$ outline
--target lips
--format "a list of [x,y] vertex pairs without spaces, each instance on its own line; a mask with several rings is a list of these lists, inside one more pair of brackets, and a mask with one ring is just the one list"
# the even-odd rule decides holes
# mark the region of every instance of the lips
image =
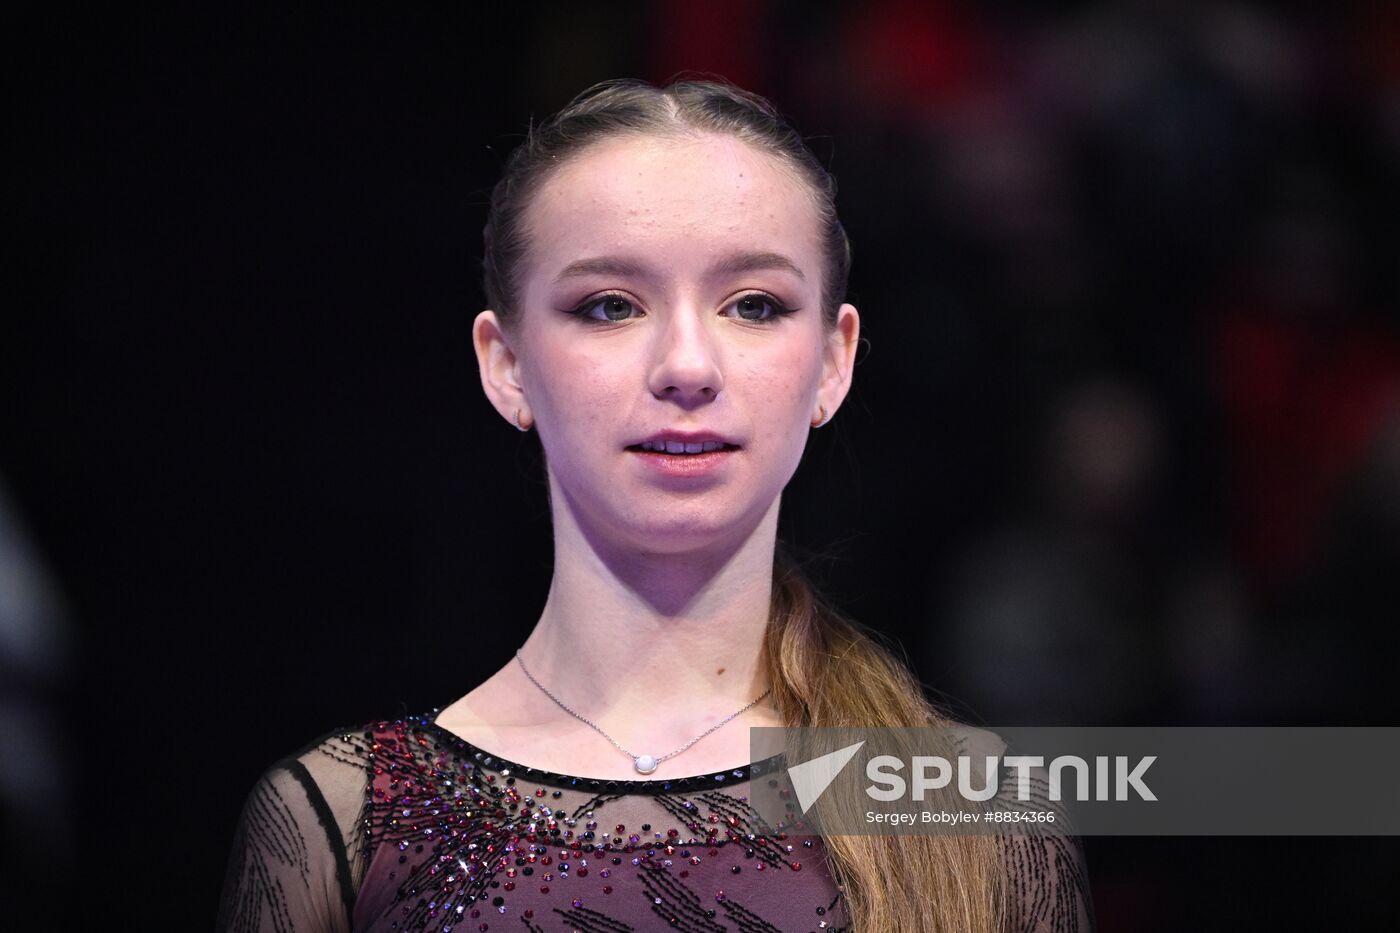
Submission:
[[668,431],[659,433],[647,439],[627,447],[627,450],[679,456],[691,456],[714,452],[738,449],[739,445],[718,434],[706,432],[682,432]]
[[711,482],[727,475],[737,451],[741,449],[739,445],[716,433],[664,431],[626,448],[650,475],[666,483],[679,482],[689,489],[697,482]]

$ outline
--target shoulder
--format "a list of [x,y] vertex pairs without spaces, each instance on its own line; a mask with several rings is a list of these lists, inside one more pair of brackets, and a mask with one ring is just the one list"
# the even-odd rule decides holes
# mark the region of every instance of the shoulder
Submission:
[[1048,771],[1039,761],[1012,755],[1005,739],[997,733],[969,727],[964,752],[976,760],[981,756],[995,756],[998,760],[999,779],[996,795],[988,804],[989,811],[1000,811],[1011,821],[998,823],[997,841],[1006,878],[1005,898],[1007,929],[1029,933],[1088,933],[1094,929],[1095,923],[1084,853],[1066,807],[1049,793]]
[[1088,933],[1094,929],[1095,922],[1088,876],[1081,845],[1075,836],[1050,833],[1003,835],[997,837],[1006,879],[1005,898],[1008,930],[1035,933],[1047,932]]
[[958,753],[970,756],[986,756],[1001,757],[1008,747],[1002,737],[993,731],[957,722],[951,722],[945,726]]
[[364,800],[364,770],[355,737],[339,730],[319,737],[298,751],[275,762],[264,771],[247,795],[227,866],[216,930],[302,930],[345,931],[354,897],[354,881],[348,849],[356,836],[360,800]]
[[436,709],[421,715],[406,715],[333,730],[323,734],[271,767],[268,776],[284,773],[302,785],[312,797],[319,797],[323,815],[341,829],[348,843],[352,834],[362,829],[364,811],[377,800],[386,797],[405,780],[411,780],[430,766],[429,760],[437,744]]
[[365,727],[336,729],[322,734],[269,765],[258,778],[247,798],[241,831],[254,837],[275,838],[280,835],[307,836],[301,829],[321,827],[331,839],[343,845],[351,838],[359,818],[372,764],[372,733]]
[[391,760],[404,737],[405,720],[384,720],[326,731],[269,765],[254,785],[245,804],[244,829],[267,835],[292,831],[294,823],[323,828],[328,837],[344,848],[357,848],[356,841],[361,834],[363,815],[377,768],[398,770]]
[[264,776],[286,772],[304,783],[309,779],[318,787],[325,788],[349,781],[363,783],[378,761],[408,751],[434,720],[431,714],[378,720],[349,727],[340,727],[323,733],[272,764]]
[[218,930],[309,930],[342,933],[349,928],[351,915],[383,825],[372,819],[402,779],[421,770],[424,762],[415,754],[431,717],[405,717],[327,731],[265,768],[247,796],[229,860],[220,907]]
[[986,805],[990,811],[1001,811],[1015,819],[995,824],[1005,828],[994,833],[1005,876],[1006,929],[1020,933],[1086,933],[1094,928],[1093,909],[1083,851],[1063,804],[1050,798],[1047,768],[1007,753],[1011,750],[1005,738],[996,732],[952,721],[943,725],[955,755],[967,757],[970,770],[976,774],[978,787],[986,780],[984,768],[990,763],[998,770],[995,795]]

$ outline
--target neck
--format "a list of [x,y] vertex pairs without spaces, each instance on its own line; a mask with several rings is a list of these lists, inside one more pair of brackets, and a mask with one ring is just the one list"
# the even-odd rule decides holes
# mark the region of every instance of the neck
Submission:
[[[770,687],[759,665],[772,594],[772,566],[779,504],[777,500],[738,545],[674,554],[611,551],[592,542],[568,513],[555,508],[555,568],[547,601],[539,621],[520,651],[531,675],[569,708],[595,723],[634,752],[638,744],[668,752],[758,698]],[[532,686],[544,717],[571,717]],[[767,698],[734,722],[757,724],[769,710]]]

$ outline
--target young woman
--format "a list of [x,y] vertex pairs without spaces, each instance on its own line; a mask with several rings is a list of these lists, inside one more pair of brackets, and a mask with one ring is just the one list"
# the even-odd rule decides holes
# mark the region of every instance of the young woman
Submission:
[[834,180],[765,100],[722,83],[681,82],[660,90],[636,81],[598,84],[533,131],[511,157],[493,194],[485,245],[486,309],[472,331],[485,394],[502,417],[521,431],[538,430],[547,465],[555,558],[552,583],[535,628],[509,663],[457,701],[425,715],[331,734],[268,772],[250,797],[229,870],[220,926],[228,930],[858,930],[1088,929],[1091,921],[1083,872],[1073,847],[1054,840],[1011,845],[986,837],[813,837],[773,831],[749,806],[747,791],[776,761],[749,762],[749,726],[933,725],[944,722],[901,662],[819,600],[775,540],[782,491],[798,465],[808,433],[834,417],[851,385],[860,316],[844,298],[850,250],[834,209]]

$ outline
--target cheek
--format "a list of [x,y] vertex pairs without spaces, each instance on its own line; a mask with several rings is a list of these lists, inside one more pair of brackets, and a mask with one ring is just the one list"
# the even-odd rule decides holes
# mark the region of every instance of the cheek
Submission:
[[768,429],[789,436],[806,436],[808,411],[820,380],[821,362],[819,347],[804,344],[774,347],[771,351],[749,354],[742,365],[748,405],[752,405],[755,413],[762,412]]
[[596,433],[628,405],[628,386],[624,384],[624,368],[616,365],[601,365],[597,355],[580,349],[581,341],[537,341],[536,350],[524,372],[524,386],[540,423],[541,437],[546,441]]
[[781,381],[787,392],[787,397],[796,405],[806,404],[808,394],[814,392],[820,380],[822,367],[821,344],[815,337],[808,340],[794,341],[775,347],[766,365],[775,378]]

